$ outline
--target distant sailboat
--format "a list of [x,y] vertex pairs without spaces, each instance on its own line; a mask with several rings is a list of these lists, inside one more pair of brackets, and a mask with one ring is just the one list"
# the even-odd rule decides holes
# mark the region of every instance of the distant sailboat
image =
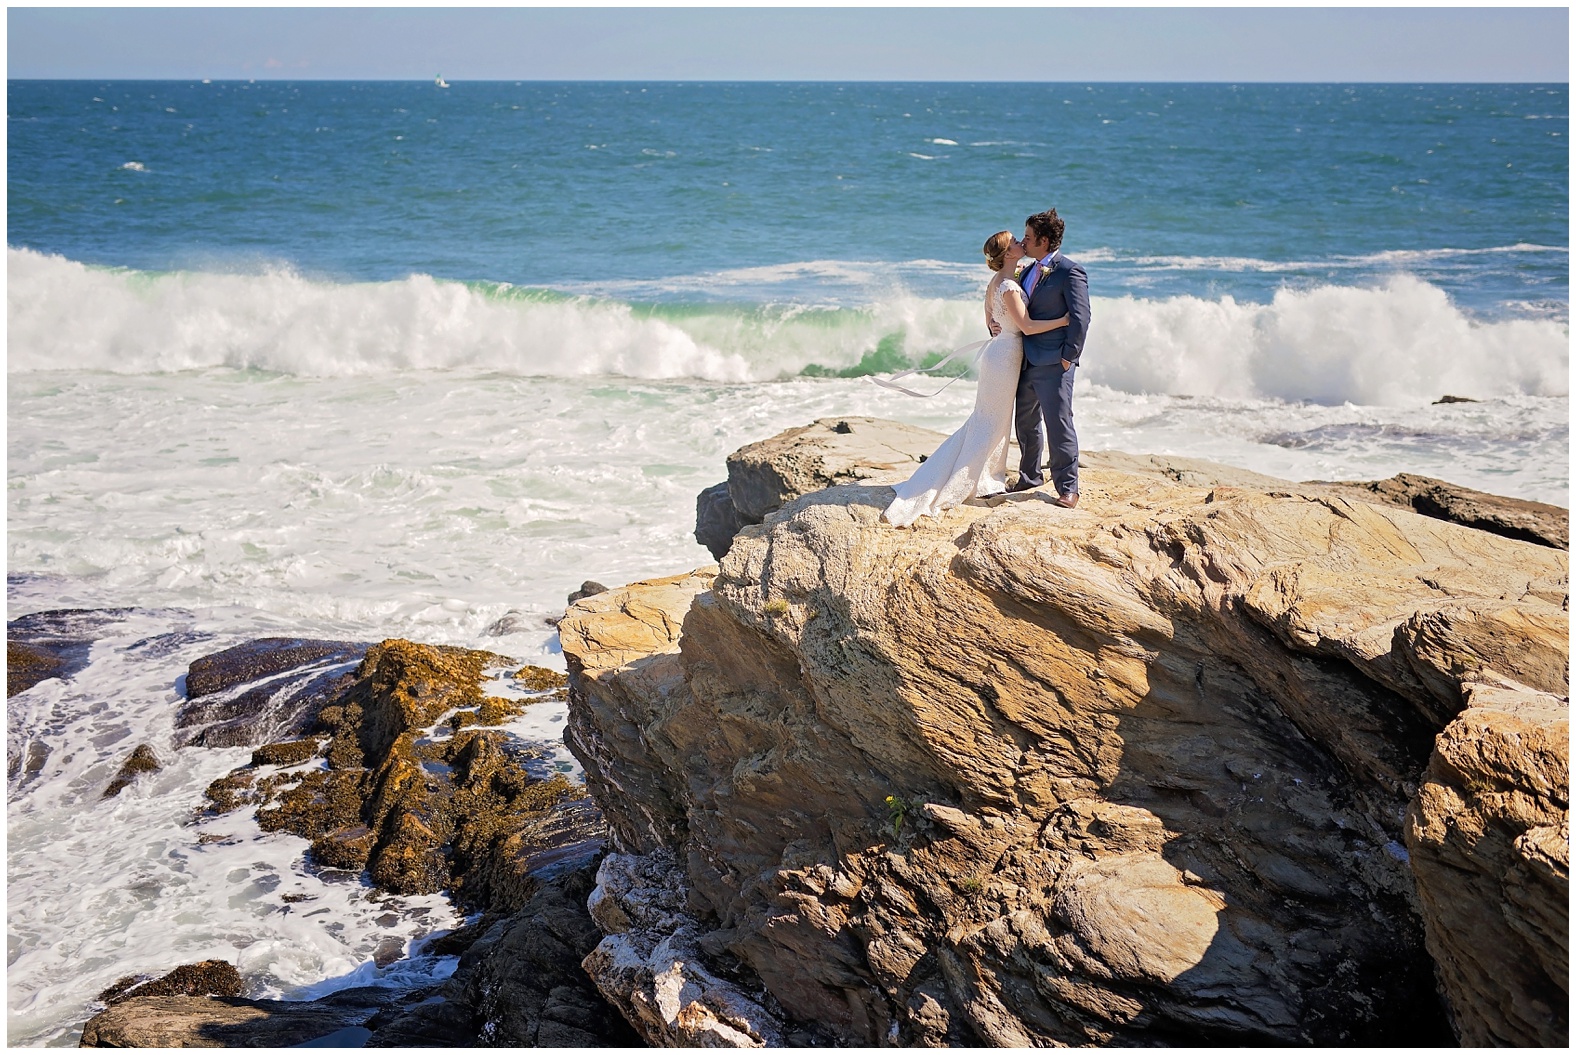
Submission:
[[435,86],[439,88],[448,88],[451,86],[444,79],[440,73],[435,79]]

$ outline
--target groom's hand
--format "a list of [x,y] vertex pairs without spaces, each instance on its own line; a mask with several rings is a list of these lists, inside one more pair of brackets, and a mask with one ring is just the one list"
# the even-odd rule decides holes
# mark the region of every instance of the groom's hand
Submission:
[[1073,364],[1065,358],[1061,360],[1061,364],[1064,370],[1065,371],[1071,369]]

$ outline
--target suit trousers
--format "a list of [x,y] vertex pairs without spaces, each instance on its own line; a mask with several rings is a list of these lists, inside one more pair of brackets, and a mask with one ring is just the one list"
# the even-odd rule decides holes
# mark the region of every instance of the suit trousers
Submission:
[[1029,486],[1041,486],[1044,482],[1042,471],[1043,450],[1040,425],[1043,419],[1050,450],[1051,478],[1058,494],[1078,493],[1077,463],[1079,451],[1072,410],[1073,381],[1077,366],[1064,370],[1059,360],[1046,365],[1033,365],[1026,363],[1020,375],[1016,398],[1015,426],[1021,452],[1020,475]]

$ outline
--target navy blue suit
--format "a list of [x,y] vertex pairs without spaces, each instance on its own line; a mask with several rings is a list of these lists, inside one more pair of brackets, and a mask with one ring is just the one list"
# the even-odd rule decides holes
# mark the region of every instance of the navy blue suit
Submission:
[[[1017,390],[1015,424],[1022,457],[1019,468],[1023,482],[1031,486],[1043,485],[1041,423],[1043,419],[1050,447],[1052,480],[1058,494],[1078,493],[1078,446],[1072,411],[1073,380],[1091,320],[1086,271],[1081,265],[1064,257],[1059,250],[1055,252],[1049,270],[1039,276],[1028,299],[1028,317],[1037,321],[1069,316],[1068,326],[1023,338],[1024,362]],[[1026,287],[1031,273],[1027,267],[1017,280]],[[1062,359],[1073,365],[1064,370]],[[1030,267],[1040,269],[1038,261]]]

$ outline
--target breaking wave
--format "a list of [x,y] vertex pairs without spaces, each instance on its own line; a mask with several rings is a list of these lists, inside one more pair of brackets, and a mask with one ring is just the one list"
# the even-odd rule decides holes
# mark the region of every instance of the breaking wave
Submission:
[[[862,307],[721,303],[634,303],[498,284],[441,280],[418,274],[394,281],[349,283],[311,279],[285,267],[253,274],[194,272],[159,273],[95,267],[25,249],[8,249],[8,367],[10,371],[81,370],[139,374],[232,367],[314,377],[370,375],[411,370],[471,369],[526,376],[616,376],[740,382],[819,374],[849,376],[898,370],[978,339],[982,325],[978,302],[884,291]],[[1190,296],[1093,298],[1094,323],[1084,357],[1086,379],[1125,392],[1402,406],[1450,395],[1568,395],[1569,324],[1550,318],[1477,319],[1459,309],[1441,289],[1403,274],[1380,285],[1282,289],[1266,304]]]

